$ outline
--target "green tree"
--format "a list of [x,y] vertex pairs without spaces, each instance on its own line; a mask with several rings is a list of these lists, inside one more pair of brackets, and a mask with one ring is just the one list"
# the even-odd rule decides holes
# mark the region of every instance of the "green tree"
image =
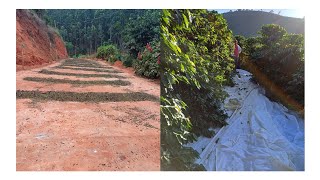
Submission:
[[258,32],[261,36],[261,40],[262,44],[264,44],[271,47],[275,42],[279,42],[280,39],[287,33],[285,29],[279,25],[273,24],[270,24],[262,26],[261,30]]
[[139,51],[143,50],[146,44],[158,39],[159,42],[159,29],[160,23],[159,23],[161,12],[160,10],[132,10],[127,10],[48,10],[47,13],[49,17],[53,20],[50,25],[64,31],[61,35],[65,41],[71,42],[74,46],[74,50],[69,52],[71,56],[78,53],[85,54],[90,54],[96,51],[98,46],[102,46],[104,42],[108,42],[108,44],[114,44],[122,51],[129,51],[132,57],[136,57]]
[[102,46],[104,37],[104,33],[101,25],[100,23],[98,26],[98,33],[97,34],[99,35],[97,35],[99,39],[99,43],[101,47]]
[[71,54],[68,52],[72,52],[74,47],[72,43],[70,42],[65,42],[65,44],[68,54]]

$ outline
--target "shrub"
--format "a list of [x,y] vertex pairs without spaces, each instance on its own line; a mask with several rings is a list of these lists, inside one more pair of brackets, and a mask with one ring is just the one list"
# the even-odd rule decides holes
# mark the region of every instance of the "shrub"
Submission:
[[116,60],[122,61],[123,57],[121,54],[121,53],[118,52],[115,56]]
[[108,45],[104,46],[100,46],[97,50],[97,58],[100,58],[108,61],[112,63],[116,61],[119,56],[119,51],[116,46],[112,45]]
[[97,52],[97,56],[95,57],[103,59],[106,57],[106,46],[100,46],[99,48],[98,46]]
[[143,52],[138,54],[138,58],[133,61],[133,66],[135,70],[135,73],[139,75],[154,79],[155,78],[159,78],[160,76],[159,68],[158,59],[160,55],[160,42],[158,41],[159,42],[153,41],[155,42],[150,43],[147,44]]
[[133,61],[134,61],[134,57],[130,56],[132,55],[127,55],[127,54],[121,57],[123,58],[121,60],[124,66],[127,67],[132,67]]
[[262,47],[261,42],[260,44],[261,38],[259,37],[250,37],[245,40],[246,48],[244,50],[244,54],[248,55],[251,59],[257,59],[261,58],[261,54],[260,52]]

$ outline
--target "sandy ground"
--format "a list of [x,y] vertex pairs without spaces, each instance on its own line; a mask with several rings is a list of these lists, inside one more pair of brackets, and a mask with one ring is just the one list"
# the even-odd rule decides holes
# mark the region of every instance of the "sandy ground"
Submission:
[[[39,170],[52,171],[62,170],[98,171],[102,170],[121,171],[131,170],[156,171],[160,170],[160,114],[159,101],[125,101],[115,102],[111,101],[101,102],[56,101],[38,98],[25,99],[17,98],[16,105],[16,170],[21,171],[35,171]],[[85,93],[91,92],[96,93],[100,92],[125,94],[140,92],[159,97],[160,93],[160,83],[135,76],[132,71],[124,71],[122,67],[112,66],[100,61],[87,60],[79,62],[68,58],[68,60],[55,63],[42,68],[20,71],[16,72],[16,79],[17,91],[33,91],[45,94],[49,91]],[[79,84],[38,82],[23,80],[27,77],[33,77],[88,81],[109,81],[118,80],[129,81],[130,85],[123,86]],[[110,74],[122,76],[120,78],[92,77],[82,77],[71,75],[42,74],[38,72],[44,69],[56,72],[79,74]],[[94,69],[91,63],[106,69],[119,71],[118,73],[108,72],[100,72],[65,69],[54,68],[60,66],[71,67],[66,64],[78,64],[81,68]]]

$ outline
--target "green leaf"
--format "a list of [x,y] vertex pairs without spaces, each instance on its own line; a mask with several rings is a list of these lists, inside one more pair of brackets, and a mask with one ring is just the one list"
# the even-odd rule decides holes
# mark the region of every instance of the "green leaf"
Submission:
[[186,28],[189,28],[189,21],[187,17],[183,14],[182,14],[184,21],[184,25],[185,23]]

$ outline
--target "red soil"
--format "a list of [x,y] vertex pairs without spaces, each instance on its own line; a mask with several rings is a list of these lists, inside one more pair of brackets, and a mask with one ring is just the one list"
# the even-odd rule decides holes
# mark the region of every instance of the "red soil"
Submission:
[[[16,99],[16,169],[19,171],[39,170],[68,171],[88,170],[93,171],[110,170],[115,171],[122,170],[160,170],[160,108],[158,102],[146,101],[141,101],[133,102],[129,101],[113,102],[66,102],[46,100],[28,99]],[[151,80],[135,76],[133,72],[131,73],[123,72],[121,67],[113,67],[123,73],[116,73],[126,78],[125,81],[130,81],[132,85],[117,87],[105,85],[95,85],[75,86],[68,84],[54,84],[38,82],[33,82],[22,80],[26,77],[36,77],[62,79],[73,79],[90,81],[97,80],[107,80],[102,77],[87,78],[61,75],[50,75],[38,73],[42,68],[21,71],[17,72],[17,90],[38,91],[43,92],[52,91],[85,92],[105,92],[120,93],[141,92],[150,94],[159,97],[160,93],[160,88],[159,84]],[[44,69],[60,72],[79,73],[84,74],[90,72],[77,70],[55,69],[53,67],[65,62],[61,61],[48,66]],[[91,72],[93,74],[104,74],[100,72]],[[95,61],[105,66],[106,63]]]
[[67,58],[68,56],[64,43],[59,35],[52,28],[47,26],[44,22],[35,15],[28,10],[17,10],[16,13],[16,59],[17,71],[24,69],[30,69],[30,67],[40,67],[40,65],[45,65],[57,60]]

